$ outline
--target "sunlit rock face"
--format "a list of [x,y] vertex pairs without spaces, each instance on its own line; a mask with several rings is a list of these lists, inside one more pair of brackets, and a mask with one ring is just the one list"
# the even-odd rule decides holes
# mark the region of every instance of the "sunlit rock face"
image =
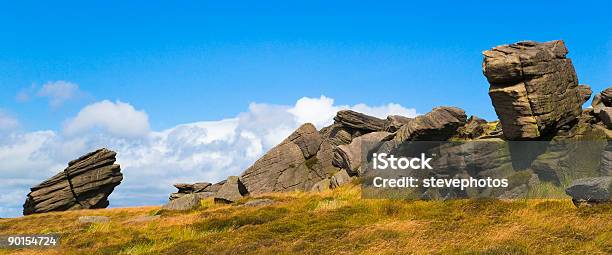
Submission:
[[578,86],[578,80],[570,58],[566,58],[568,51],[563,41],[560,40],[542,43],[528,41],[520,42],[513,44],[498,46],[484,52],[483,72],[490,84],[489,93],[498,116],[503,127],[505,137],[510,140],[535,139],[546,135],[575,120],[582,110],[581,106],[584,102],[586,88]]

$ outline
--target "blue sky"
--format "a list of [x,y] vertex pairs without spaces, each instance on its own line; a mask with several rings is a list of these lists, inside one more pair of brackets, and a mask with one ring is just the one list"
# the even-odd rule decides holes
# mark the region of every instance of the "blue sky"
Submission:
[[254,1],[248,2],[206,1],[153,3],[149,1],[79,1],[69,2],[13,1],[0,7],[0,196],[0,217],[18,216],[29,188],[63,169],[68,161],[96,148],[105,147],[118,152],[118,161],[125,176],[124,181],[111,196],[111,207],[163,204],[177,182],[217,181],[240,173],[304,122],[311,122],[320,128],[330,123],[336,110],[351,109],[380,117],[395,114],[413,116],[440,105],[459,106],[471,114],[491,120],[496,119],[488,94],[488,84],[481,71],[482,51],[498,45],[524,40],[547,41],[565,39],[581,83],[591,85],[595,93],[612,85],[612,19],[608,17],[611,6],[608,2],[535,1],[525,2],[461,1],[421,3],[368,1]]
[[[230,4],[201,1],[174,3],[131,2],[117,1],[46,3],[38,1],[20,1],[4,5],[0,13],[0,107],[19,118],[24,129],[59,129],[63,120],[75,114],[85,105],[103,99],[126,101],[150,114],[152,128],[159,129],[190,121],[227,118],[245,110],[251,102],[292,104],[301,97],[327,95],[341,104],[369,103],[374,105],[393,102],[425,112],[437,105],[455,105],[489,119],[495,118],[487,93],[487,83],[481,73],[481,51],[493,46],[527,39],[543,41],[564,38],[569,48],[581,83],[589,84],[597,91],[612,84],[611,60],[612,22],[606,12],[612,6],[604,1],[577,4],[563,1],[548,3],[517,3],[467,2],[459,5],[448,2],[420,3],[365,1],[307,1],[292,4],[287,1],[241,2]],[[61,79],[77,84],[88,96],[51,110],[43,100],[17,101],[15,96],[25,88]]]

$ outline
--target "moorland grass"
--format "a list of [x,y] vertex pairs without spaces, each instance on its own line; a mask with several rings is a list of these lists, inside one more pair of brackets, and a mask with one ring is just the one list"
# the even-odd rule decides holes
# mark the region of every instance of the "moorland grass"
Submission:
[[[162,212],[159,207],[118,208],[41,214],[13,219],[0,219],[0,235],[12,234],[59,233],[62,237],[61,248],[45,250],[0,250],[0,254],[290,254],[505,254],[612,254],[612,205],[577,208],[567,199],[499,201],[495,200],[411,201],[361,199],[359,185],[353,184],[334,190],[317,193],[296,192],[261,196],[278,201],[271,206],[257,207],[239,206],[246,201],[254,198],[247,198],[236,205],[217,205],[205,199],[199,209],[186,212]],[[77,222],[78,216],[97,215],[111,217],[110,223],[82,224]],[[145,215],[160,215],[160,217],[147,222],[135,222],[130,220]]]

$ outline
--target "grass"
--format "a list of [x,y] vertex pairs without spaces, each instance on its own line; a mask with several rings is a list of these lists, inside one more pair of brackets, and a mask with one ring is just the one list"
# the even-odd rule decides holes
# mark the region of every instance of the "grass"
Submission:
[[[569,200],[520,200],[510,201],[488,200],[419,201],[360,199],[360,185],[354,184],[334,190],[318,193],[297,192],[280,194],[266,194],[266,198],[278,201],[273,205],[258,208],[227,205],[217,205],[205,199],[199,209],[186,212],[165,212],[156,207],[122,208],[41,214],[13,219],[0,219],[0,235],[12,234],[59,233],[62,237],[60,248],[44,250],[0,250],[1,254],[293,254],[480,254],[612,254],[612,205],[575,208]],[[97,215],[111,217],[110,223],[82,224],[77,222],[78,216]],[[162,217],[146,222],[134,222],[129,220],[145,215],[159,215]]]

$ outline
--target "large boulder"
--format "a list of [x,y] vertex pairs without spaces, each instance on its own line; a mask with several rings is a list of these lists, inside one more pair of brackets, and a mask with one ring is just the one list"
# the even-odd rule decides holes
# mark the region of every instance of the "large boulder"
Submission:
[[594,204],[608,202],[610,202],[612,197],[612,176],[605,176],[601,177],[595,177],[579,179],[574,181],[571,186],[566,189],[566,194],[572,197],[572,199],[576,205],[581,203]]
[[296,190],[309,190],[317,182],[325,178],[325,174],[315,167],[317,162],[316,155],[319,150],[321,143],[321,137],[319,133],[313,125],[308,123],[303,125],[278,145],[266,153],[263,157],[258,160],[241,175],[241,179],[250,194],[258,194],[270,192],[278,192]]
[[349,173],[354,175],[359,174],[359,169],[361,165],[364,154],[375,148],[382,140],[389,137],[391,133],[382,131],[380,132],[374,132],[366,134],[356,138],[348,145],[341,145],[335,148],[333,162],[334,165],[342,169],[346,169]]
[[586,96],[585,89],[578,86],[578,82],[574,68],[570,59],[566,57],[568,50],[562,40],[542,43],[526,41],[508,45],[498,46],[490,50],[484,51],[483,72],[490,84],[489,93],[498,116],[503,127],[504,135],[509,140],[535,139],[554,132],[561,127],[575,120],[583,112],[581,107]]
[[213,200],[217,203],[232,203],[238,201],[249,193],[244,185],[238,176],[230,176],[220,189],[216,193]]
[[447,140],[456,134],[458,129],[466,124],[467,120],[467,116],[463,110],[455,107],[436,107],[430,112],[424,115],[418,116],[407,124],[403,126],[398,130],[394,140],[397,144],[407,141],[443,141]]
[[47,180],[32,188],[25,201],[23,213],[25,215],[55,211],[60,211],[84,209],[91,209],[106,208],[109,204],[108,197],[123,179],[119,164],[114,164],[116,160],[116,153],[107,149],[99,149],[70,162],[66,169]]

